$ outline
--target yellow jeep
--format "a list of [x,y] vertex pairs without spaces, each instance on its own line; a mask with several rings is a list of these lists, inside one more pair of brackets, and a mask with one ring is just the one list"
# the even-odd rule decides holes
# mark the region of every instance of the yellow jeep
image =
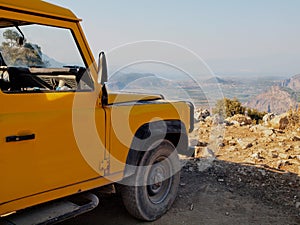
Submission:
[[70,10],[38,0],[0,0],[0,119],[0,224],[49,224],[61,221],[92,209],[98,205],[98,198],[89,191],[109,184],[118,183],[126,207],[132,215],[142,220],[151,221],[160,217],[170,208],[176,196],[180,177],[180,168],[178,154],[187,151],[188,143],[187,133],[193,131],[193,104],[182,101],[166,101],[161,95],[140,93],[113,93],[106,89],[107,75],[106,57],[101,52],[96,64],[80,25],[80,21]]

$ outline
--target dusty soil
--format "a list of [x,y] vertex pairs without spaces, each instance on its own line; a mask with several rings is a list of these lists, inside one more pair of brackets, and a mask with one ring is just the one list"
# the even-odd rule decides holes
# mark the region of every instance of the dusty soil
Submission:
[[202,123],[197,130],[196,136],[199,141],[195,156],[181,159],[184,164],[181,174],[181,182],[178,196],[172,208],[160,219],[151,223],[142,222],[131,217],[126,211],[119,195],[98,189],[96,193],[100,196],[100,204],[95,210],[60,224],[64,225],[125,224],[159,224],[218,225],[238,225],[242,224],[265,225],[273,224],[284,225],[293,225],[300,224],[300,165],[298,156],[300,155],[300,142],[297,138],[300,134],[300,129],[281,130],[267,129],[260,130],[256,127],[251,125],[245,126],[231,126],[225,127],[225,132],[221,139],[218,151],[210,152],[209,138],[211,125],[207,123]]
[[[173,206],[166,215],[154,222],[150,223],[141,222],[131,217],[123,206],[121,198],[116,194],[103,194],[100,189],[96,191],[101,200],[98,208],[88,213],[60,224],[65,225],[81,225],[116,224],[162,224],[166,225],[170,224],[187,224],[196,225],[200,224],[211,225],[227,224],[231,225],[250,224],[257,225],[272,224],[285,225],[289,224],[292,225],[300,224],[300,210],[296,209],[295,205],[300,195],[298,187],[289,185],[290,182],[299,184],[300,180],[298,175],[290,173],[279,173],[271,171],[267,171],[267,175],[263,176],[261,173],[261,169],[250,165],[244,165],[216,160],[212,162],[208,159],[186,159],[187,163],[183,168],[181,178],[181,182],[178,196]],[[199,165],[209,164],[212,166],[203,171],[199,171]]]

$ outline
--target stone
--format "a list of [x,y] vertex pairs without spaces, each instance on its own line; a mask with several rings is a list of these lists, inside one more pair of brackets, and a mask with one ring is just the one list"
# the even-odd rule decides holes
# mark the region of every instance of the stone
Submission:
[[278,154],[279,158],[284,159],[288,159],[289,157],[289,155],[288,154],[280,153]]
[[274,130],[272,129],[267,129],[263,131],[263,135],[267,137],[268,137],[274,134]]
[[249,128],[249,129],[251,132],[255,132],[262,131],[266,129],[265,127],[259,124],[260,125],[255,125]]
[[193,211],[194,207],[194,206],[193,202],[190,206],[190,211]]
[[294,136],[290,139],[293,141],[300,141],[300,137],[296,136]]
[[251,155],[251,158],[256,159],[260,159],[260,154],[259,153],[255,153]]
[[295,206],[298,210],[300,207],[300,202],[296,202]]
[[209,144],[206,142],[205,142],[198,141],[197,146],[198,147],[205,147]]
[[237,142],[239,145],[243,150],[253,147],[253,143],[257,140],[254,138],[249,139],[251,138],[245,138],[243,139],[237,139]]
[[219,145],[219,147],[225,147],[226,146],[224,142],[221,142]]
[[232,146],[228,148],[228,151],[232,152],[237,151],[238,151],[238,148],[234,146]]
[[261,176],[266,176],[266,174],[267,174],[265,170],[261,169],[257,170],[263,175]]
[[271,120],[269,122],[269,126],[270,126],[275,129],[277,129],[284,130],[288,125],[289,123],[288,116],[285,112],[285,114],[282,114],[278,116],[276,116]]
[[269,113],[265,115],[262,120],[263,120],[264,124],[264,125],[268,126],[270,121],[275,117],[275,114],[273,113]]
[[194,114],[194,121],[198,122],[201,121],[205,121],[206,118],[210,116],[210,113],[208,109],[203,109],[205,110],[199,109],[197,109]]
[[237,144],[235,140],[232,140],[228,141],[228,144],[231,146],[236,146],[236,144]]
[[278,158],[279,157],[278,152],[279,151],[274,150],[272,151],[270,151],[268,155],[270,156],[268,157],[274,158]]
[[252,119],[248,116],[243,115],[239,114],[237,114],[231,117],[226,119],[227,122],[228,120],[228,122],[236,124],[241,126],[250,125],[252,124]]

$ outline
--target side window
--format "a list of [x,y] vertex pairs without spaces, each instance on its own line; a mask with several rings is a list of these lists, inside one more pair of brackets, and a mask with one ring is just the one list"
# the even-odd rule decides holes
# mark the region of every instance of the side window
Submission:
[[[9,21],[0,20],[0,87],[3,92],[8,93],[27,93],[77,91],[77,90],[88,91],[93,90],[93,83],[78,48],[71,31],[67,29],[33,24],[18,26],[14,26],[15,22],[8,27]],[[5,27],[1,26],[3,24],[7,25]]]

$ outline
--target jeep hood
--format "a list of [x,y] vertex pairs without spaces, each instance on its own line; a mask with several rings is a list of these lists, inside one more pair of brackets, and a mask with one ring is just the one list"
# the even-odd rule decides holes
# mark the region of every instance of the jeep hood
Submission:
[[147,101],[160,100],[165,98],[161,95],[157,94],[150,94],[136,93],[118,92],[114,92],[112,93],[108,93],[107,92],[106,97],[103,101],[103,103],[108,105],[120,103],[136,102],[141,101]]

